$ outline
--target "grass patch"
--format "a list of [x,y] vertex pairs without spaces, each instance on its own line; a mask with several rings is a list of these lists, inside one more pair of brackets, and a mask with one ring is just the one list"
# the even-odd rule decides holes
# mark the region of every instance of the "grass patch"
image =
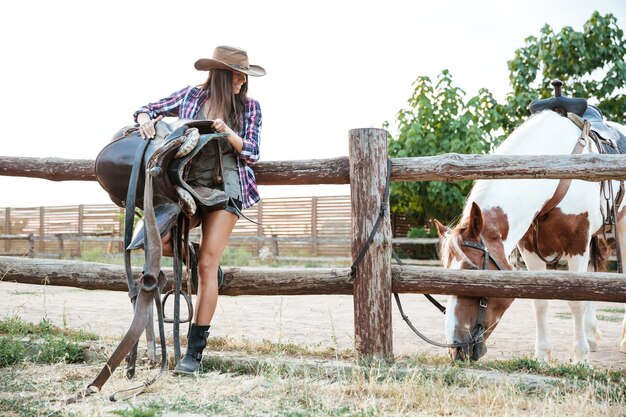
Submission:
[[623,314],[626,312],[624,307],[606,307],[604,308],[599,308],[597,311],[609,313]]
[[62,329],[52,324],[48,319],[44,318],[37,324],[24,321],[16,315],[0,320],[0,367],[10,366],[26,361],[41,363],[56,363],[60,362],[71,363],[83,362],[85,358],[84,350],[81,345],[85,342],[99,339],[96,335],[82,330]]
[[67,337],[74,341],[79,342],[93,340],[98,340],[99,336],[81,329],[75,330],[76,329],[61,328],[52,324],[52,322],[45,317],[38,324],[24,321],[18,316],[11,316],[0,320],[0,335],[29,336],[29,335],[40,336],[46,336],[55,335]]
[[14,295],[35,295],[39,293],[35,291],[24,291],[17,290],[9,292],[9,294]]
[[[70,256],[65,256],[64,259],[77,259],[86,262],[91,262],[118,265],[124,265],[124,253],[109,253],[102,248],[93,248],[95,249],[82,250],[79,258],[74,258]],[[137,266],[143,265],[145,261],[145,256],[142,250],[136,250],[131,253],[131,264]],[[173,263],[172,258],[163,256],[161,260],[161,267],[172,267]]]
[[521,372],[552,377],[563,378],[572,381],[583,381],[601,383],[609,385],[614,385],[626,393],[626,370],[599,370],[582,363],[574,364],[545,363],[529,357],[513,359],[471,363],[459,362],[458,366],[478,369],[495,370],[501,372],[511,373],[516,372]]
[[20,362],[25,358],[26,352],[23,345],[21,341],[11,336],[0,336],[0,367],[4,367],[9,366],[16,364]]
[[197,399],[201,401],[191,401],[187,398],[179,397],[172,401],[158,400],[154,400],[147,404],[147,407],[163,411],[172,411],[180,413],[191,413],[196,414],[200,412],[206,415],[214,414],[217,415],[227,415],[225,407],[224,408],[222,400],[214,401],[204,401],[200,398]]
[[235,340],[228,337],[211,337],[207,339],[207,349],[215,351],[236,351],[248,354],[282,355],[323,359],[353,359],[354,355],[350,350],[340,352],[335,349],[330,347],[325,350],[314,350],[289,343],[281,343],[264,340],[261,343],[244,340]]
[[130,409],[121,410],[117,410],[111,411],[112,414],[124,417],[156,417],[162,414],[160,408],[152,405],[146,406],[137,406],[130,405]]
[[622,317],[611,315],[597,314],[596,316],[597,320],[611,322],[620,322],[622,321]]
[[84,362],[85,357],[83,348],[77,343],[62,337],[54,337],[50,338],[46,338],[37,360],[46,363],[55,363],[59,362],[72,363]]
[[226,247],[221,260],[221,265],[240,266],[250,266],[252,255],[248,251],[243,248],[233,247]]
[[46,405],[44,401],[40,401],[26,400],[22,398],[11,399],[7,398],[0,398],[0,415],[7,416],[22,416],[26,417],[35,416],[59,416],[64,415],[59,412],[51,411]]

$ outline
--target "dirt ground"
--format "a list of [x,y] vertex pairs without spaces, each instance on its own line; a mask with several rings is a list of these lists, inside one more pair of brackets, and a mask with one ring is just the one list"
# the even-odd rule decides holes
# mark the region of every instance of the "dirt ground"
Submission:
[[[341,350],[352,349],[354,344],[353,301],[351,296],[221,296],[211,331],[212,336],[227,336],[239,340],[281,342],[322,350],[331,347]],[[0,318],[16,315],[27,321],[39,322],[44,316],[57,325],[87,330],[102,336],[121,337],[131,322],[132,314],[131,305],[125,293],[106,291],[0,282]],[[488,342],[487,360],[533,356],[535,328],[531,300],[517,299],[506,313]],[[622,304],[608,303],[597,303],[600,330],[603,337],[598,350],[590,355],[591,364],[598,369],[626,369],[626,354],[619,352],[619,342],[623,313],[613,311],[624,308]],[[432,339],[444,342],[444,316],[421,295],[407,294],[401,296],[404,309],[415,327]],[[566,301],[553,301],[551,307],[549,317],[555,359],[564,363],[570,362],[573,339],[573,322]],[[395,355],[414,355],[420,353],[444,355],[443,349],[428,345],[416,336],[403,321],[394,304],[393,309],[393,347]],[[440,302],[445,302],[446,296],[436,296]]]

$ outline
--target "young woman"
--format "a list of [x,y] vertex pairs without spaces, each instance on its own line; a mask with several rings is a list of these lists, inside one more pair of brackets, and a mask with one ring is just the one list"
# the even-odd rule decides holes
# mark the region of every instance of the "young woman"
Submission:
[[[133,114],[143,138],[155,136],[155,122],[166,116],[173,116],[185,119],[213,120],[212,128],[218,133],[229,133],[222,145],[224,182],[229,201],[225,209],[209,211],[200,206],[191,221],[191,228],[201,223],[202,231],[198,254],[198,284],[194,319],[189,336],[186,354],[175,369],[177,373],[192,374],[198,371],[213,315],[216,308],[218,293],[218,269],[220,260],[239,215],[240,210],[251,207],[260,200],[254,174],[251,167],[259,158],[259,148],[262,117],[259,102],[247,97],[248,76],[264,76],[266,71],[261,67],[249,64],[246,51],[240,48],[225,46],[217,46],[211,59],[205,58],[196,61],[195,69],[208,72],[207,81],[201,86],[184,88],[161,100],[142,107]],[[189,180],[207,186],[213,176],[213,169],[192,167]],[[172,255],[171,235],[164,237],[163,255]]]

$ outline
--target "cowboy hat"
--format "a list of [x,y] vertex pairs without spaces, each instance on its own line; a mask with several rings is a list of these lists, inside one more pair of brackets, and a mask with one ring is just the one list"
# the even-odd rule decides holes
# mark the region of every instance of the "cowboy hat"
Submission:
[[196,61],[194,65],[196,69],[204,71],[214,69],[222,69],[236,71],[252,76],[262,76],[266,74],[266,70],[261,67],[256,65],[250,65],[246,51],[240,48],[229,46],[219,46],[215,48],[212,59],[206,58],[202,58]]

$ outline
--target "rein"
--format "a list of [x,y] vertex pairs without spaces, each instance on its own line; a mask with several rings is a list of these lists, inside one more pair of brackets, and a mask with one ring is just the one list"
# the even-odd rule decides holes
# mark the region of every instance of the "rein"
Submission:
[[[430,339],[417,330],[411,322],[408,316],[404,314],[398,293],[394,291],[393,294],[402,318],[413,332],[423,340],[428,343],[438,347],[447,348],[459,348],[472,346],[483,341],[485,314],[488,301],[486,297],[480,298],[479,307],[478,321],[472,332],[472,340],[468,342],[447,344],[434,341]],[[391,161],[388,157],[387,162],[387,173],[384,193],[378,217],[365,243],[360,250],[351,267],[350,276],[352,280],[355,277],[358,266],[365,255],[381,225],[383,219],[387,213],[387,206],[389,198],[390,182],[392,166]],[[462,245],[481,250],[485,253],[484,269],[487,269],[490,259],[501,270],[502,268],[490,253],[487,247],[483,244],[482,239],[480,244],[472,242],[463,241]],[[445,315],[447,309],[439,303],[430,294],[423,295]],[[396,253],[392,248],[392,255],[399,265],[404,265]]]

